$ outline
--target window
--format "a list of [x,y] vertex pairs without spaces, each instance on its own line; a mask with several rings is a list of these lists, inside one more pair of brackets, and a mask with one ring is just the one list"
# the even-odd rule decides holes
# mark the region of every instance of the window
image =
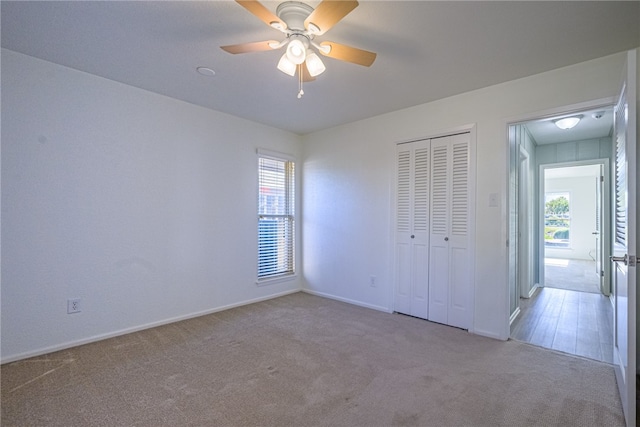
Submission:
[[570,245],[570,225],[571,221],[570,212],[570,197],[569,193],[545,193],[545,230],[544,235],[545,247],[568,248]]
[[259,171],[258,214],[258,279],[260,280],[294,274],[294,243],[295,239],[294,194],[294,162],[288,159],[280,158],[259,152]]

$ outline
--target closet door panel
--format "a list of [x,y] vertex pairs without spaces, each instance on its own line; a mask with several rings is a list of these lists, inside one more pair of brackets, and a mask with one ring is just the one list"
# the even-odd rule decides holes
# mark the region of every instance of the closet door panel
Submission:
[[397,149],[397,185],[396,228],[396,283],[394,307],[395,311],[427,319],[428,309],[428,247],[429,236],[428,232],[429,218],[429,141],[425,140],[399,145]]
[[411,176],[411,158],[412,151],[410,147],[406,145],[402,145],[397,147],[396,168],[397,166],[396,203],[396,225],[395,262],[396,266],[394,310],[401,313],[410,314],[411,308],[411,266],[412,262],[411,255],[411,193],[412,189]]
[[413,202],[412,206],[413,218],[412,222],[413,230],[413,249],[413,293],[411,315],[427,319],[428,315],[428,259],[429,255],[428,238],[429,206],[429,154],[430,150],[428,141],[420,141],[415,143],[413,162]]
[[449,150],[449,137],[432,139],[431,176],[431,209],[430,234],[429,271],[429,320],[441,323],[447,324],[448,320],[449,252],[448,232],[450,225],[450,188],[449,171],[450,167]]
[[449,234],[449,268],[451,273],[449,291],[449,307],[448,323],[453,326],[468,328],[470,324],[470,313],[471,275],[469,269],[470,262],[469,255],[469,152],[470,134],[465,134],[451,136],[450,147],[450,155],[451,159],[450,170],[451,194],[450,201],[451,222]]

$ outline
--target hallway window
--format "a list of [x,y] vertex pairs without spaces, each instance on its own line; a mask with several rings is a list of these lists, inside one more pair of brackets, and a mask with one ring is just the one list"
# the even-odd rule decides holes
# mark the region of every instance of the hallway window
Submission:
[[571,220],[570,211],[570,196],[568,192],[558,193],[545,193],[545,228],[544,233],[545,247],[566,248],[570,247],[570,224]]

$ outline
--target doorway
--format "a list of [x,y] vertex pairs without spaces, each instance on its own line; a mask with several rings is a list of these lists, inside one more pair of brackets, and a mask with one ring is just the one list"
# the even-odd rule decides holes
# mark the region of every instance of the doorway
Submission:
[[566,164],[542,165],[539,196],[542,224],[540,224],[542,257],[541,273],[543,286],[552,288],[608,295],[610,293],[608,276],[609,272],[603,260],[608,233],[602,227],[604,215],[603,206],[607,206],[608,196],[608,165],[607,159]]
[[[603,261],[610,251],[609,230],[601,225],[609,223],[608,197],[609,165],[612,154],[613,111],[611,106],[604,105],[585,109],[509,125],[510,163],[509,186],[509,276],[511,315],[511,337],[532,344],[611,363],[612,359],[612,307],[609,298],[609,263]],[[558,120],[567,117],[577,118],[578,125],[571,129],[559,129]]]

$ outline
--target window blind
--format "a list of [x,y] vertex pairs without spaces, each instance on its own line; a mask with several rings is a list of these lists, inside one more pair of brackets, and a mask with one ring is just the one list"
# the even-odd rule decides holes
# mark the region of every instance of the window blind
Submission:
[[258,278],[261,279],[294,273],[294,243],[295,239],[294,202],[294,163],[288,160],[260,157],[259,162],[258,241]]

